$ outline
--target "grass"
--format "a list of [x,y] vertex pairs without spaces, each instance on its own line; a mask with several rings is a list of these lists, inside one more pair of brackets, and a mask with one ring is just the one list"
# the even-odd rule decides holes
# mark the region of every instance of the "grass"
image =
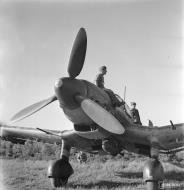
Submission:
[[[94,160],[85,164],[80,164],[75,160],[71,161],[75,173],[70,177],[67,187],[59,189],[67,189],[69,190],[78,189],[82,190],[87,189],[99,189],[103,190],[107,189],[116,190],[129,190],[138,189],[142,190],[146,189],[146,185],[143,183],[142,176],[142,168],[144,164],[145,158],[135,158],[137,159],[127,160],[123,159],[115,160],[110,159],[105,162]],[[0,180],[0,189],[3,190],[51,190],[50,183],[47,177],[47,173],[48,161],[38,161],[14,159],[6,160],[8,159],[1,159],[0,164],[1,173]],[[177,164],[171,164],[167,162],[163,162],[165,173],[166,178],[164,182],[168,189],[177,190],[184,189],[184,169],[183,165]]]

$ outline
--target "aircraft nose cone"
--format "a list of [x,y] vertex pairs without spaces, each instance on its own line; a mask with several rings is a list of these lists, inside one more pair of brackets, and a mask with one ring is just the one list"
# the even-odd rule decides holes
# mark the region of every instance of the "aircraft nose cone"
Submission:
[[55,85],[54,85],[56,89],[58,89],[62,87],[63,83],[62,79],[59,79],[55,81]]
[[85,83],[79,80],[65,77],[58,79],[55,83],[55,94],[58,100],[59,100],[60,106],[60,107],[64,108],[63,107],[71,109],[75,109],[75,108],[79,107],[79,105],[77,101],[76,103],[75,96],[78,95],[85,96],[87,92],[86,88]]

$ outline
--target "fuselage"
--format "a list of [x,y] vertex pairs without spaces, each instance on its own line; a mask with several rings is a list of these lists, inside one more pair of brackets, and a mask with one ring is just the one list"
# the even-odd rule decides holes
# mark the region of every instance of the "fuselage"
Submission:
[[125,129],[125,133],[121,135],[112,135],[116,139],[128,150],[135,152],[140,153],[139,150],[147,149],[149,152],[149,148],[154,144],[157,144],[159,147],[159,149],[166,150],[174,148],[181,147],[184,143],[184,125],[182,124],[176,126],[176,130],[171,130],[171,127],[169,126],[159,128],[159,127],[151,127],[134,124],[122,106],[117,108],[113,108],[111,101],[108,95],[104,90],[99,88],[95,85],[85,80],[81,80],[69,78],[61,78],[56,82],[55,87],[55,91],[58,101],[59,99],[60,106],[63,110],[66,116],[74,125],[78,125],[84,128],[91,125],[95,124],[93,120],[85,114],[81,107],[79,102],[76,100],[76,96],[81,96],[92,100],[98,103],[103,107],[110,107],[114,113],[115,116],[119,121]]

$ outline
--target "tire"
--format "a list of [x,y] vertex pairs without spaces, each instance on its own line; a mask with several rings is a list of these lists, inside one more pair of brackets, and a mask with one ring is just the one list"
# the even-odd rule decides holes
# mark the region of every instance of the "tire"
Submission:
[[68,178],[50,178],[51,186],[54,188],[62,187],[66,185],[68,181]]

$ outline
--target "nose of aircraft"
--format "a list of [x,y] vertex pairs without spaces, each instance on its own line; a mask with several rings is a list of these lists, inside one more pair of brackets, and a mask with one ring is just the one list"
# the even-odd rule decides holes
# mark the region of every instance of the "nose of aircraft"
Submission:
[[69,78],[59,78],[55,83],[55,93],[60,103],[60,107],[64,108],[74,109],[78,107],[79,107],[79,105],[75,100],[76,95],[86,96],[87,92],[85,84],[82,80],[80,80]]
[[60,79],[59,79],[55,81],[55,86],[54,84],[55,88],[56,89],[62,88],[62,84],[63,84],[62,78]]

